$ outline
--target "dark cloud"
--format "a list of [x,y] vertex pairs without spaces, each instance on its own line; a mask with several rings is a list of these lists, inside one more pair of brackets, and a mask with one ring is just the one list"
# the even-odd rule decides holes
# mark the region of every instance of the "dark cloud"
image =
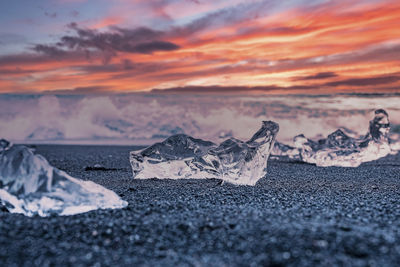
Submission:
[[31,49],[39,53],[41,53],[47,55],[51,57],[58,57],[62,56],[66,54],[66,51],[62,50],[57,47],[49,45],[37,44],[39,45],[36,45]]
[[368,78],[357,78],[349,79],[327,83],[324,85],[336,87],[339,86],[374,86],[379,85],[388,84],[396,82],[400,80],[400,76],[391,75],[391,76],[374,77]]
[[[178,45],[165,40],[164,32],[154,30],[149,28],[143,27],[132,29],[126,29],[117,27],[113,27],[107,32],[99,32],[95,30],[81,28],[75,23],[69,23],[68,28],[72,30],[74,34],[62,36],[56,44],[37,44],[30,48],[37,53],[31,54],[26,54],[12,55],[0,57],[0,64],[5,63],[14,63],[35,62],[43,60],[57,59],[64,57],[69,59],[83,56],[90,60],[93,54],[97,58],[100,52],[103,59],[104,63],[108,63],[112,57],[116,57],[118,52],[147,54],[151,54],[158,51],[170,51],[180,49]],[[9,34],[2,34],[0,44],[7,44],[17,40],[20,36]],[[125,62],[126,69],[130,69],[129,63]]]
[[133,53],[150,54],[159,51],[170,51],[179,49],[179,45],[163,40],[165,34],[160,31],[156,31],[152,29],[143,27],[134,29],[126,29],[117,27],[113,27],[107,32],[100,32],[96,30],[81,28],[75,23],[72,23],[67,26],[74,32],[74,34],[61,37],[59,41],[53,45],[49,45],[39,44],[34,47],[35,51],[51,56],[60,56],[65,50],[72,51],[85,51],[89,53],[94,50],[101,51],[104,56],[105,62],[107,62],[119,52]]
[[331,78],[339,76],[336,73],[332,72],[321,72],[314,75],[306,76],[297,78],[294,80],[318,80]]
[[175,44],[170,42],[160,41],[151,41],[153,42],[148,42],[139,44],[133,47],[133,48],[132,52],[136,52],[146,54],[150,54],[155,51],[170,51],[174,50],[179,49],[179,46]]

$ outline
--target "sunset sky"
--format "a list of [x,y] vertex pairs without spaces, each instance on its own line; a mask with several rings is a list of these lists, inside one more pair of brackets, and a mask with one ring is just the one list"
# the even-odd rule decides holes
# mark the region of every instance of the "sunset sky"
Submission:
[[0,5],[0,93],[24,93],[56,91],[63,94],[76,93],[132,92],[137,91],[164,90],[175,93],[225,93],[313,93],[358,92],[400,92],[400,1],[349,0],[345,1],[310,0],[261,1],[235,0],[155,0],[151,1],[129,0],[1,0]]

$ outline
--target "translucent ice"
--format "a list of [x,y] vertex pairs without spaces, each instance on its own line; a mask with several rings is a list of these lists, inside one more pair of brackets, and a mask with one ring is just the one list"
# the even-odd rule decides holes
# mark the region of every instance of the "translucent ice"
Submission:
[[299,149],[276,141],[273,148],[271,152],[271,156],[278,158],[281,157],[287,157],[291,159],[300,160],[300,151]]
[[91,210],[111,208],[111,209],[127,207],[127,202],[123,201],[113,192],[91,181],[84,181],[71,177],[66,173],[56,168],[51,166],[43,156],[34,154],[33,150],[21,145],[12,145],[5,140],[0,140],[0,198],[3,205],[12,213],[21,213],[28,216],[36,215],[43,216],[48,216],[52,214],[65,215],[69,215],[86,212]]
[[356,167],[365,162],[376,160],[389,154],[391,150],[388,137],[390,126],[388,115],[384,109],[375,110],[375,117],[370,121],[368,133],[362,138],[352,138],[346,134],[340,129],[330,134],[326,139],[322,139],[317,142],[308,139],[301,135],[295,137],[294,140],[295,147],[300,151],[300,159],[305,162],[316,164],[318,166],[331,166]]
[[275,140],[279,127],[277,123],[270,121],[264,121],[261,128],[255,133],[251,139],[246,142],[233,138],[227,139],[218,146],[211,142],[193,138],[184,134],[176,135],[170,137],[164,141],[153,145],[140,151],[132,151],[130,155],[130,160],[134,178],[144,179],[147,178],[168,178],[172,179],[189,178],[216,178],[236,184],[254,185],[260,178],[264,177],[266,173],[267,161]]

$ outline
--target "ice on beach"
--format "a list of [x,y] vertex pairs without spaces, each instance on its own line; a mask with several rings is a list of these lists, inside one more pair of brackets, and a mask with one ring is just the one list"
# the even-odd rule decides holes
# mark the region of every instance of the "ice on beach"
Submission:
[[[325,167],[329,166],[352,167],[358,167],[362,162],[374,161],[391,153],[395,146],[389,144],[389,136],[390,125],[388,115],[386,111],[382,109],[375,110],[375,117],[370,121],[368,133],[363,138],[353,138],[346,134],[343,130],[339,129],[329,135],[326,139],[322,139],[315,141],[308,139],[303,135],[299,135],[294,138],[294,147],[290,150],[294,155],[284,154],[292,158],[298,158],[303,161]],[[296,148],[300,155],[295,155]]]
[[276,141],[273,148],[271,152],[271,157],[287,157],[291,159],[298,160],[300,160],[300,150],[297,148]]
[[0,141],[0,198],[3,205],[12,213],[21,213],[28,216],[38,215],[41,216],[48,216],[53,214],[64,215],[72,215],[98,209],[112,209],[127,207],[127,202],[122,200],[117,194],[93,182],[80,180],[72,177],[63,171],[51,166],[43,156],[35,154],[32,149],[21,145],[13,145],[4,139]]
[[191,178],[215,178],[235,184],[254,185],[258,180],[266,175],[267,161],[279,129],[279,125],[271,121],[264,121],[261,128],[255,133],[251,139],[246,142],[233,138],[230,138],[218,145],[182,134],[171,136],[161,143],[157,143],[140,151],[133,151],[129,154],[134,178],[142,179],[151,178],[168,178],[172,179]]

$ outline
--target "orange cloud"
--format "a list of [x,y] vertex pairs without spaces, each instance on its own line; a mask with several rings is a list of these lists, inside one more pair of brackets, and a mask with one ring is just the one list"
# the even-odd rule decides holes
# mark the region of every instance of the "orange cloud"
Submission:
[[100,29],[115,25],[119,24],[119,23],[123,22],[123,19],[118,17],[116,17],[112,16],[114,17],[109,17],[102,19],[99,21],[89,26],[92,29]]

